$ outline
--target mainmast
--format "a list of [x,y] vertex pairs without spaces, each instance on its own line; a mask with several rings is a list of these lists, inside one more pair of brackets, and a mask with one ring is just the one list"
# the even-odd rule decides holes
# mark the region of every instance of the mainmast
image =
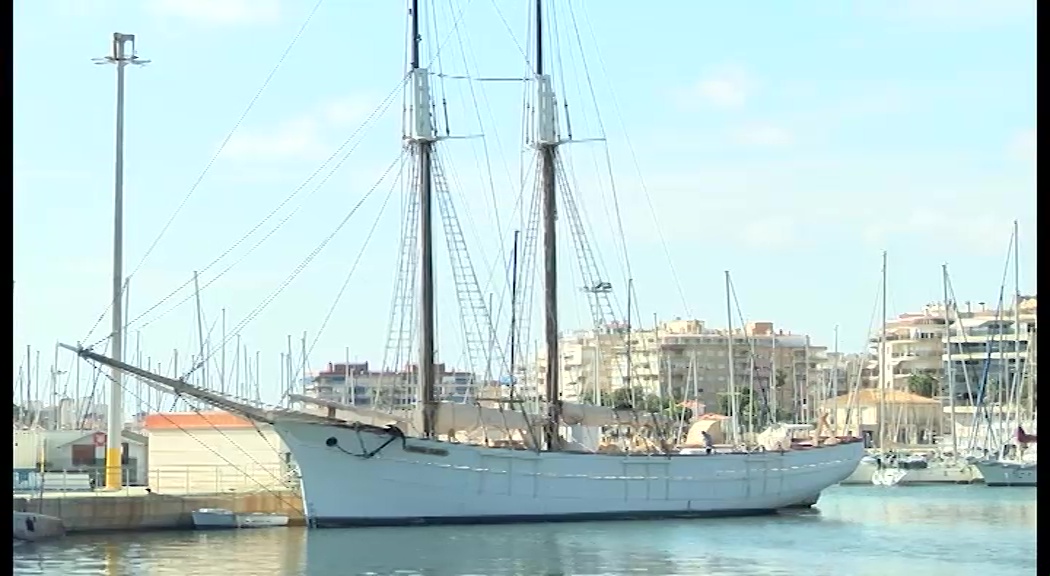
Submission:
[[418,162],[420,298],[419,370],[420,402],[422,409],[424,437],[431,438],[435,436],[436,401],[435,396],[434,313],[433,243],[432,220],[432,168],[431,155],[436,136],[430,112],[429,74],[427,69],[420,66],[420,51],[419,0],[411,0],[411,40],[410,79],[412,92],[411,105],[411,124],[408,137],[415,149],[415,157]]
[[558,431],[560,419],[560,365],[557,288],[556,209],[557,209],[555,164],[557,148],[559,144],[555,100],[550,76],[543,73],[543,0],[536,0],[536,41],[535,78],[537,90],[535,136],[534,143],[540,155],[540,184],[542,193],[544,244],[544,281],[546,364],[546,397],[548,405],[548,418],[545,425],[546,443],[548,450],[558,450],[560,446]]
[[[137,58],[135,47],[135,36],[131,34],[112,33],[112,52],[110,56],[94,59],[97,64],[115,63],[117,72],[116,132],[115,145],[114,220],[112,296],[111,357],[120,363],[123,359],[123,315],[122,290],[124,285],[123,270],[123,156],[124,142],[124,106],[125,66],[129,64],[143,65],[149,61]],[[122,371],[114,366],[111,377],[112,381],[108,410],[105,473],[106,489],[119,490],[122,485],[121,458],[122,454],[123,405]],[[125,49],[129,43],[131,48],[130,53]]]

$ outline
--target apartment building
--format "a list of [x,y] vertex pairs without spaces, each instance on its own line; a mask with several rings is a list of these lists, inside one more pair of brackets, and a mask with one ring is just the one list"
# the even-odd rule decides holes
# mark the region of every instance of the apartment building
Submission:
[[976,311],[967,302],[958,312],[952,311],[951,333],[945,338],[943,360],[942,393],[947,394],[951,382],[946,373],[950,361],[956,396],[967,398],[976,397],[981,381],[986,380],[984,396],[993,401],[1004,402],[1009,401],[1005,396],[1010,386],[1035,365],[1036,337],[1037,297],[1022,297],[1016,315],[1013,309],[998,312],[982,305]]
[[[327,367],[314,375],[306,389],[306,395],[356,406],[369,406],[379,403],[395,406],[410,406],[415,404],[418,394],[417,366],[412,365],[401,371],[372,371],[367,362],[356,363],[329,363]],[[436,392],[439,400],[460,403],[469,401],[474,397],[475,379],[473,373],[450,370],[443,364],[436,364],[437,375]]]
[[[731,377],[738,390],[754,388],[784,411],[796,411],[810,403],[805,400],[813,395],[812,389],[821,379],[820,366],[825,363],[826,347],[812,345],[807,336],[776,330],[771,322],[753,322],[732,331],[707,328],[702,320],[675,319],[651,329],[635,329],[628,334],[626,327],[620,324],[610,325],[599,331],[579,331],[565,335],[561,340],[561,377],[563,400],[576,401],[622,388],[633,387],[650,394],[666,397],[698,399],[710,413],[719,411],[720,400],[728,391]],[[546,372],[545,350],[539,350],[534,368],[539,376]],[[770,382],[775,382],[777,394],[769,396]]]
[[[886,322],[884,336],[878,332],[870,339],[871,369],[869,376],[872,387],[883,387],[900,390],[905,390],[912,375],[926,373],[940,375],[943,371],[944,342],[947,331],[947,323],[943,308],[936,305],[927,305],[921,312],[903,314]],[[884,379],[879,376],[881,369],[887,374]]]
[[[1017,314],[1013,309],[997,310],[980,303],[975,306],[971,303],[952,306],[949,314],[942,303],[928,304],[921,312],[904,314],[887,322],[884,337],[877,332],[870,340],[870,384],[874,387],[881,385],[900,390],[906,389],[913,374],[929,374],[938,381],[938,395],[948,396],[952,379],[957,399],[975,398],[981,382],[986,380],[985,396],[992,399],[1004,393],[1014,379],[1025,373],[1027,364],[1034,368],[1036,333],[1037,297],[1022,297]],[[884,383],[879,377],[880,368],[886,372]],[[879,360],[884,341],[885,355]],[[950,367],[952,378],[946,377]]]

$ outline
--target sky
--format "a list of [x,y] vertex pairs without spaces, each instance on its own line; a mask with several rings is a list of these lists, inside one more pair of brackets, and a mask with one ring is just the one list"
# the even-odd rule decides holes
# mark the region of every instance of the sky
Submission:
[[[561,119],[563,160],[599,266],[614,288],[616,314],[624,315],[627,279],[633,279],[635,324],[692,316],[719,328],[727,323],[725,271],[730,271],[735,299],[733,322],[765,320],[833,349],[861,351],[878,310],[882,252],[887,251],[887,310],[890,317],[942,299],[942,264],[947,264],[955,300],[995,304],[1007,269],[1006,295],[1014,291],[1012,264],[1007,264],[1013,220],[1020,226],[1020,292],[1036,292],[1035,205],[1036,144],[1035,3],[1031,0],[861,0],[831,3],[630,2],[573,0],[549,9],[546,67],[568,116]],[[26,345],[41,353],[40,374],[49,373],[55,342],[100,344],[108,334],[111,295],[115,69],[90,60],[108,54],[112,32],[134,33],[145,65],[126,70],[125,277],[129,277],[129,358],[173,374],[176,349],[183,374],[199,348],[199,324],[218,350],[225,316],[229,380],[235,358],[261,356],[263,386],[276,391],[285,372],[279,357],[290,346],[299,372],[305,333],[308,370],[349,357],[378,365],[383,358],[396,271],[402,202],[401,88],[406,64],[406,5],[394,0],[20,0],[14,4],[14,373],[24,364]],[[525,144],[521,121],[532,49],[529,4],[524,0],[423,0],[423,52],[444,136],[437,150],[482,292],[504,303],[513,230],[527,230],[520,204],[532,196],[533,153]],[[562,329],[587,328],[591,323],[564,202],[559,213]],[[438,356],[453,365],[463,365],[463,344],[444,234],[437,242]],[[499,304],[498,339],[506,342],[508,307]],[[57,369],[72,373],[72,354],[62,352]],[[532,318],[527,341],[539,339],[543,325]],[[202,323],[198,321],[193,273],[197,272]],[[58,384],[69,394],[69,373]],[[540,271],[522,264],[523,277]]]

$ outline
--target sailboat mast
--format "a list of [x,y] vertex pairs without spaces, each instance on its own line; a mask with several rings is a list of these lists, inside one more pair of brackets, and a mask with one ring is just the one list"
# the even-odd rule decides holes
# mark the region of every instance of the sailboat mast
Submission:
[[[1016,388],[1016,396],[1012,389],[1011,396],[1015,396],[1017,400],[1015,411],[1018,415],[1018,421],[1022,421],[1019,414],[1022,380],[1024,372],[1021,368],[1020,303],[1021,303],[1020,284],[1019,226],[1018,221],[1014,219],[1013,228],[1014,275],[1015,290],[1014,299],[1014,350],[1013,375],[1011,381]],[[1026,416],[1030,418],[1032,414]]]
[[956,402],[954,370],[952,356],[951,319],[948,286],[948,275],[947,264],[943,264],[942,269],[942,279],[944,304],[945,326],[946,366],[945,373],[948,380],[948,387],[949,401],[952,450],[953,457],[958,457],[958,444],[956,430]]
[[887,324],[886,320],[887,308],[887,252],[883,250],[882,259],[881,314],[881,331],[879,341],[879,398],[878,421],[879,450],[885,449],[885,415],[887,386],[886,373],[887,366],[886,349]]
[[837,324],[834,329],[834,357],[831,374],[831,398],[837,398],[839,394],[838,377],[838,372],[840,356],[839,351],[839,327]]
[[737,444],[738,438],[738,434],[739,414],[738,416],[739,402],[736,393],[735,378],[734,339],[732,317],[731,294],[731,281],[728,269],[725,273],[726,298],[727,316],[727,344],[728,366],[728,376],[727,391],[730,399],[731,433],[733,444]]
[[519,231],[514,231],[512,247],[511,284],[510,322],[509,363],[509,372],[510,396],[513,400],[516,394],[516,381],[515,376],[516,372],[517,338],[517,308],[518,286],[518,253]]
[[560,362],[558,322],[556,225],[556,210],[557,206],[555,173],[556,153],[558,144],[555,100],[550,76],[544,74],[543,61],[543,0],[536,0],[536,47],[535,70],[537,93],[536,113],[537,119],[535,144],[539,152],[543,214],[544,244],[544,281],[546,364],[546,397],[548,405],[548,417],[545,427],[546,446],[550,451],[559,449],[558,424],[560,420]]
[[626,362],[626,373],[625,377],[628,387],[628,391],[633,404],[642,399],[635,399],[632,378],[632,356],[633,358],[631,339],[632,341],[632,318],[633,308],[632,310],[633,279],[628,279],[627,309],[626,328],[626,344],[625,348]]
[[198,279],[198,273],[194,270],[193,279],[194,287],[197,324],[198,340],[200,359],[200,363],[204,366],[203,379],[204,388],[209,386],[207,370],[207,363],[205,351],[205,343],[203,329],[203,318],[200,297],[200,293]]
[[429,438],[435,437],[436,396],[435,391],[435,340],[432,209],[432,147],[436,137],[430,112],[429,71],[420,65],[420,51],[421,41],[418,0],[411,0],[411,46],[410,73],[412,85],[412,120],[410,137],[418,164],[419,234],[420,327],[419,342],[419,368],[418,372],[423,422],[423,436]]

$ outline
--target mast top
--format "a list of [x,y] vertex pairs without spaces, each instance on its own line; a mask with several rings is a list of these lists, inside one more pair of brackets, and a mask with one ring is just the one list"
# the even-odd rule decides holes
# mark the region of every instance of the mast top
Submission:
[[419,0],[411,0],[409,11],[411,19],[411,49],[410,68],[415,70],[420,68],[420,54],[421,36],[419,28]]
[[542,8],[543,0],[536,0],[536,55],[535,70],[537,76],[542,76],[544,72],[543,69],[543,29]]

